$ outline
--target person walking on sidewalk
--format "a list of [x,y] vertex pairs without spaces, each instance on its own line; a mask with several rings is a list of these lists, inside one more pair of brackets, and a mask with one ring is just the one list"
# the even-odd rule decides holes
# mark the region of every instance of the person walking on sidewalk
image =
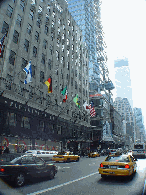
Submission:
[[0,148],[0,155],[4,153],[3,152],[1,145]]
[[10,153],[8,146],[6,146],[6,150],[5,148],[4,153]]

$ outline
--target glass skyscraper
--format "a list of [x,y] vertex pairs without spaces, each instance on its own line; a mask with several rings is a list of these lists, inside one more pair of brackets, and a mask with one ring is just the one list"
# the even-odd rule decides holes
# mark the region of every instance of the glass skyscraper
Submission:
[[132,91],[130,75],[130,71],[128,59],[126,57],[125,59],[121,59],[115,60],[114,65],[115,70],[115,74],[116,94],[117,97],[126,98],[127,98],[132,108],[133,108]]
[[83,40],[86,44],[87,50],[88,48],[89,60],[89,76],[90,90],[99,90],[99,80],[100,74],[99,65],[97,59],[97,50],[98,46],[97,42],[98,34],[98,25],[100,22],[100,5],[99,7],[100,1],[98,0],[67,0],[68,4],[68,7],[69,11],[80,28],[82,30]]

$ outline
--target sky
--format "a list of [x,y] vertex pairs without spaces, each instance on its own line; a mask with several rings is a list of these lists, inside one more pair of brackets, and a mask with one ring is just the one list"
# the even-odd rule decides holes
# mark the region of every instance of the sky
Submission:
[[[143,118],[145,127],[146,129],[146,86],[145,88],[146,82],[146,0],[102,0],[101,11],[101,20],[103,28],[104,34],[104,39],[107,47],[106,50],[108,59],[107,64],[109,71],[109,76],[115,85],[115,79],[114,60],[125,58],[128,58],[129,61],[130,73],[132,89],[133,107],[137,107],[142,109]],[[116,96],[116,88],[112,91],[113,93],[113,100]]]

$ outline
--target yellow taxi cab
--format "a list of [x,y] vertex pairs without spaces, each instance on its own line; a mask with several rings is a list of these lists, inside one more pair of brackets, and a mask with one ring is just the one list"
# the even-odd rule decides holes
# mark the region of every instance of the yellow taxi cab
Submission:
[[97,152],[90,152],[88,155],[89,159],[91,156],[92,158],[99,157],[100,157],[100,154]]
[[135,161],[136,161],[133,156],[129,155],[124,155],[126,154],[121,155],[117,155],[118,154],[114,155],[110,155],[106,157],[105,161],[103,161],[100,165],[99,169],[99,174],[101,174],[101,177],[104,178],[107,176],[132,176],[136,171],[136,169],[137,165]]
[[79,161],[80,157],[80,156],[72,154],[74,153],[72,152],[62,152],[58,153],[58,154],[53,156],[52,160],[58,162],[62,161],[63,162]]

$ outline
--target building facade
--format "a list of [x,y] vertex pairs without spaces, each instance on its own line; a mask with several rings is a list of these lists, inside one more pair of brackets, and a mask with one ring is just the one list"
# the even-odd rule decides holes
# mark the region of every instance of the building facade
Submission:
[[[88,59],[88,51],[83,41],[82,32],[69,12],[66,1],[62,0],[48,0],[47,2],[42,0],[34,1],[10,0],[2,2],[0,9],[1,18],[0,19],[0,36],[6,35],[3,46],[3,51],[0,60],[0,78],[1,76],[0,89],[1,93],[0,100],[1,108],[0,112],[2,129],[1,134],[1,144],[6,141],[5,144],[12,143],[17,146],[19,143],[28,147],[28,149],[32,147],[47,146],[48,148],[55,147],[65,147],[68,140],[75,140],[81,136],[83,137],[84,141],[88,139],[88,130],[90,127],[90,118],[84,110],[82,105],[86,100],[89,101],[89,87],[88,76],[89,72]],[[31,59],[32,67],[32,82],[24,85],[24,80],[26,75],[23,70]],[[52,93],[48,93],[48,88],[44,83],[49,77],[52,82]],[[63,96],[60,92],[67,86],[67,101],[63,102]],[[72,99],[77,95],[80,106],[80,110]]]
[[[128,139],[129,141],[129,136],[131,141],[132,138],[132,142],[134,142],[135,136],[135,119],[133,111],[129,102],[127,98],[116,97],[114,103],[114,107],[121,116],[122,117],[123,129],[121,132],[122,135],[123,133],[123,138],[125,135],[127,140]],[[128,143],[128,141],[126,142]]]
[[[88,49],[89,61],[89,75],[90,91],[95,90],[98,92],[100,92],[100,86],[99,88],[100,82],[100,72],[98,59],[98,54],[102,48],[98,47],[98,44],[99,46],[98,36],[100,36],[100,40],[102,39],[101,32],[99,33],[101,25],[100,18],[100,0],[79,0],[81,1],[75,0],[67,0],[68,4],[68,7],[69,11],[77,23],[80,28],[81,28],[83,37],[83,41],[85,42]],[[98,49],[98,51],[97,52],[97,47]],[[100,45],[102,45],[101,42]]]
[[126,57],[125,59],[121,59],[115,60],[114,64],[115,72],[115,79],[116,95],[117,97],[126,98],[127,98],[132,108],[133,108],[132,91],[130,75],[130,71],[128,59]]
[[142,109],[140,108],[134,108],[134,112],[136,125],[136,133],[135,142],[140,142],[138,141],[143,142],[145,141],[145,130],[143,122]]

